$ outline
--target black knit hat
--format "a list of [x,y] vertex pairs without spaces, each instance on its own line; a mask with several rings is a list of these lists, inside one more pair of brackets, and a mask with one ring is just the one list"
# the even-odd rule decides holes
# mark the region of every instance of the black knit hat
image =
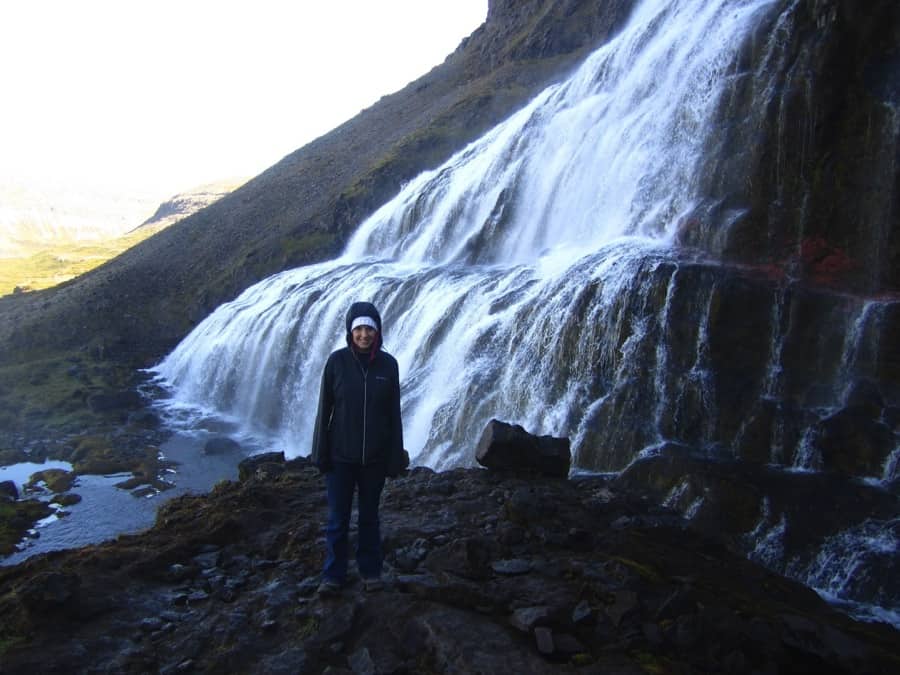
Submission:
[[382,322],[380,314],[375,306],[369,302],[355,302],[351,306],[346,315],[346,337],[348,345],[352,344],[352,338],[351,333],[353,320],[360,317],[369,317],[374,320],[377,326],[378,335],[376,341],[376,349],[380,347],[383,343],[383,339]]

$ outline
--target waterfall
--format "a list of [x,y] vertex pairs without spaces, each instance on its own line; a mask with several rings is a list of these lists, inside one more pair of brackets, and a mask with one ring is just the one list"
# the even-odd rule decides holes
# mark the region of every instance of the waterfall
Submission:
[[[773,0],[644,0],[618,35],[595,51],[570,78],[541,92],[531,103],[434,170],[422,173],[360,226],[339,259],[281,273],[260,282],[210,315],[155,370],[174,392],[174,403],[233,417],[246,432],[264,436],[291,456],[308,454],[321,370],[328,353],[343,343],[343,315],[353,300],[371,300],[380,308],[385,324],[385,346],[400,362],[406,442],[414,463],[440,468],[472,463],[478,434],[492,416],[519,423],[535,433],[571,436],[576,465],[598,468],[584,452],[591,426],[611,391],[626,386],[638,361],[649,358],[643,369],[666,364],[649,337],[662,329],[650,306],[653,274],[674,274],[672,237],[697,200],[699,166],[717,105],[729,85],[741,46]],[[659,398],[648,405],[649,441],[662,437],[653,419],[662,402]],[[635,316],[625,311],[626,295],[648,306],[645,316]],[[695,375],[703,381],[701,353]]]
[[[747,96],[763,109],[784,94],[785,82],[769,72],[789,72],[792,32],[805,3],[787,0],[642,0],[620,33],[589,56],[580,68],[435,169],[419,175],[357,228],[340,258],[270,276],[211,314],[154,370],[172,392],[172,408],[231,418],[244,432],[291,457],[309,453],[322,369],[329,352],[343,344],[345,312],[354,300],[371,300],[382,310],[385,346],[400,363],[405,440],[414,464],[440,469],[472,464],[478,436],[491,417],[520,424],[533,433],[569,436],[577,470],[616,471],[677,447],[684,457],[735,461],[767,470],[748,478],[753,489],[734,497],[749,514],[759,498],[759,519],[734,541],[752,559],[806,583],[839,602],[876,602],[892,613],[898,591],[893,579],[899,529],[888,489],[896,490],[900,453],[896,380],[890,380],[900,326],[900,304],[893,295],[865,297],[802,281],[797,260],[741,265],[706,260],[686,244],[717,252],[748,207],[741,183],[753,180],[752,160],[733,159],[726,126],[748,112],[726,105]],[[690,520],[732,504],[699,473],[677,477],[662,501]],[[822,508],[833,498],[853,513],[806,536],[809,513],[791,507],[794,488],[823,485]],[[787,185],[792,166],[788,145],[776,145],[772,168]],[[788,110],[776,106],[775,124],[787,134]],[[851,429],[866,432],[849,438],[865,451],[845,451]],[[799,211],[807,214],[807,195],[798,194]],[[767,232],[775,246],[781,233]],[[749,138],[763,126],[755,120]]]

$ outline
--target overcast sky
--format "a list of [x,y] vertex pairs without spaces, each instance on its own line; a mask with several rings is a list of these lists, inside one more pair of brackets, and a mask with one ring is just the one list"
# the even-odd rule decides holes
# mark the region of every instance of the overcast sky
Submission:
[[242,0],[157,0],[137,3],[118,0],[25,0],[4,2],[0,8],[0,178],[156,190],[166,195],[223,178],[252,176],[437,65],[486,18],[487,0]]

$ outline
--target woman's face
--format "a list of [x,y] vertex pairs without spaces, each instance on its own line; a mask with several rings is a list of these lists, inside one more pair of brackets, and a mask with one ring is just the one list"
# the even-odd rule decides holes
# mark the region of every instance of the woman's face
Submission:
[[370,350],[375,339],[377,331],[369,326],[356,326],[351,332],[353,344],[359,351],[366,352]]

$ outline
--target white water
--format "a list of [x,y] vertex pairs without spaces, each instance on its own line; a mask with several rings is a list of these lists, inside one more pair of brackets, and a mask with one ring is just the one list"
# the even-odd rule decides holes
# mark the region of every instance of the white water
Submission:
[[[900,520],[886,521],[868,520],[829,539],[824,543],[815,559],[804,569],[791,571],[791,575],[818,591],[827,600],[837,603],[846,603],[858,619],[885,621],[900,628],[900,613],[896,607],[890,608],[893,600],[884,589],[891,584],[900,556]],[[860,596],[869,597],[871,603],[864,605],[852,601]]]
[[406,443],[415,463],[441,468],[472,462],[477,435],[492,416],[522,424],[531,432],[570,436],[576,461],[591,411],[598,410],[648,325],[636,320],[619,346],[598,356],[598,346],[623,309],[616,303],[651,259],[667,257],[672,234],[695,203],[698,168],[716,104],[728,86],[734,56],[771,0],[647,0],[638,5],[623,32],[595,52],[570,79],[543,92],[532,103],[435,170],[419,176],[361,226],[339,260],[290,271],[266,279],[213,313],[155,369],[174,390],[175,403],[227,415],[293,456],[308,454],[321,369],[328,353],[343,342],[343,314],[354,300],[374,300],[385,319],[385,345],[400,361]]

